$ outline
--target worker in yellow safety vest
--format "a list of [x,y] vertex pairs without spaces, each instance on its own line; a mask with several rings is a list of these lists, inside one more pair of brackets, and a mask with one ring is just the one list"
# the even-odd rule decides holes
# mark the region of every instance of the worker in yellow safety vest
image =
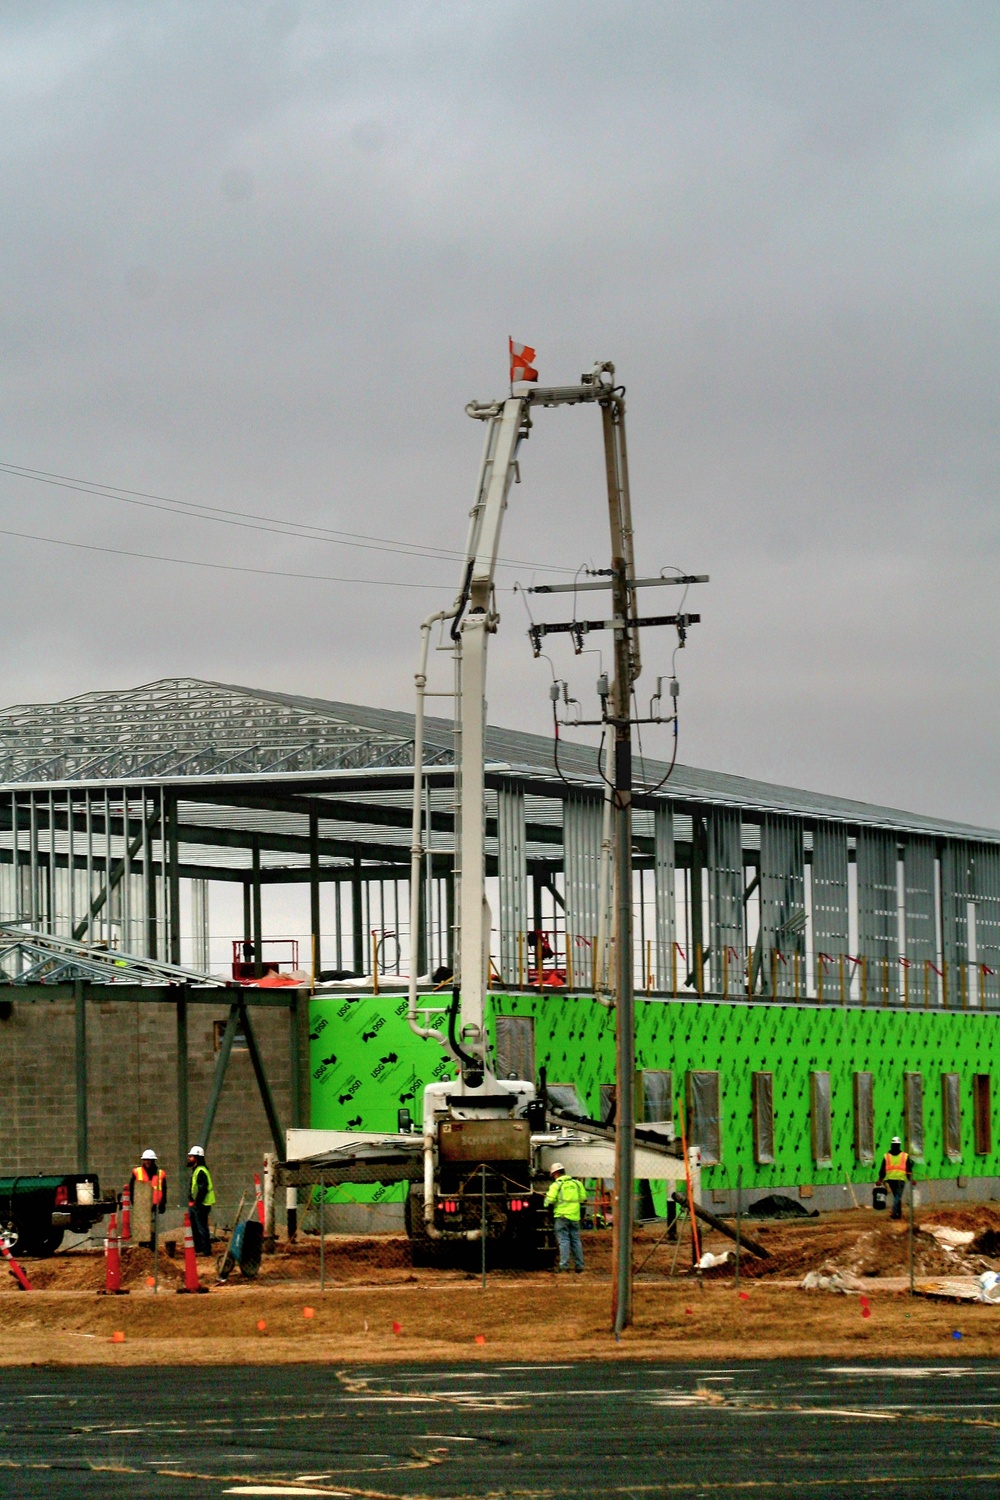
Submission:
[[211,1255],[212,1247],[209,1220],[209,1211],[216,1201],[212,1179],[206,1163],[204,1148],[200,1145],[193,1145],[188,1152],[187,1163],[191,1171],[188,1201],[188,1208],[195,1251],[198,1255]]
[[580,1228],[582,1206],[586,1199],[586,1191],[582,1183],[566,1175],[563,1163],[553,1162],[549,1170],[554,1180],[546,1193],[545,1206],[552,1208],[555,1233],[559,1248],[559,1272],[569,1272],[571,1253],[575,1272],[582,1273],[584,1265]]
[[891,1219],[901,1219],[904,1186],[906,1181],[913,1179],[912,1162],[909,1153],[903,1150],[901,1139],[894,1135],[890,1144],[890,1148],[883,1158],[878,1179],[878,1183],[887,1182],[892,1194],[893,1200]]

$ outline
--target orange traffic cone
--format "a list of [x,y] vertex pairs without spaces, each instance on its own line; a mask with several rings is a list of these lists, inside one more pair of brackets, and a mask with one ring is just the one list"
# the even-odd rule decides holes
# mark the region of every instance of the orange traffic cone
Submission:
[[105,1244],[106,1266],[106,1282],[104,1294],[115,1295],[128,1295],[127,1290],[121,1287],[121,1265],[116,1214],[111,1214]]
[[28,1291],[33,1290],[32,1286],[21,1266],[13,1257],[5,1240],[0,1236],[0,1253],[7,1262],[11,1274],[19,1284],[20,1289]]
[[209,1289],[200,1285],[197,1263],[189,1214],[185,1212],[184,1224],[185,1285],[178,1289],[178,1293],[207,1293]]
[[123,1244],[129,1244],[131,1240],[131,1196],[130,1183],[126,1183],[123,1191],[121,1212],[122,1216],[121,1225],[121,1240]]

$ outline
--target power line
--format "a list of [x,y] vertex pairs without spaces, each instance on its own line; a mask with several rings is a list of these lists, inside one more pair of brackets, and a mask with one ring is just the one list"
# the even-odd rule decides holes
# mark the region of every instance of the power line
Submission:
[[[360,549],[445,561],[465,561],[464,554],[456,550],[430,546],[312,525],[254,513],[186,501],[61,474],[0,461],[0,472],[13,477],[175,515],[209,521],[237,528],[265,532]],[[512,567],[529,567],[536,571],[564,573],[567,569],[549,565],[512,559],[498,560],[498,565]]]
[[396,587],[414,589],[432,589],[440,592],[445,585],[430,583],[324,575],[243,566],[167,556],[66,540],[0,528],[0,535],[73,549],[196,568],[292,579],[350,584],[362,584],[374,587]]

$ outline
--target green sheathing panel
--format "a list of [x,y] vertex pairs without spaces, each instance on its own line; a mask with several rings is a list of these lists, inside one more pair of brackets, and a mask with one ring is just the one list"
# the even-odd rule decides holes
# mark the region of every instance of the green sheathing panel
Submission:
[[[705,1187],[734,1187],[737,1164],[742,1166],[745,1188],[871,1181],[876,1169],[854,1159],[853,1072],[870,1071],[874,1077],[876,1155],[880,1155],[894,1132],[903,1130],[903,1074],[908,1071],[923,1074],[925,1151],[918,1175],[926,1177],[1000,1176],[1000,1130],[993,1131],[996,1148],[990,1156],[974,1155],[972,1074],[990,1073],[995,1093],[1000,1092],[1000,1016],[993,1014],[701,1002],[638,1000],[637,1005],[637,1063],[640,1068],[672,1069],[676,1099],[681,1099],[687,1070],[717,1070],[721,1082],[723,1162],[704,1171]],[[407,1106],[419,1128],[424,1084],[455,1075],[455,1066],[436,1043],[418,1040],[409,1029],[402,996],[316,998],[311,1005],[312,1124],[316,1128],[395,1130],[398,1107]],[[493,1012],[534,1017],[536,1067],[545,1064],[550,1082],[573,1082],[590,1113],[599,1115],[601,1086],[614,1080],[614,1012],[589,998],[554,994],[491,995]],[[751,1076],[755,1070],[774,1073],[775,1164],[761,1167],[752,1163]],[[829,1168],[816,1168],[811,1157],[809,1074],[816,1070],[831,1074],[833,1162]],[[941,1074],[956,1071],[961,1077],[963,1157],[958,1164],[946,1161],[943,1150]],[[401,1196],[399,1189],[350,1188],[350,1197],[372,1202]]]
[[[398,995],[347,997],[313,999],[310,1006],[311,1128],[396,1131],[398,1108],[409,1107],[416,1127],[421,1128],[423,1087],[429,1082],[456,1076],[455,1065],[437,1043],[421,1040],[412,1032],[406,1019],[407,1001]],[[355,1186],[330,1191],[329,1201],[347,1200],[365,1202],[403,1201],[405,1185]]]
[[[689,1069],[720,1072],[723,1163],[703,1171],[707,1188],[735,1187],[736,1165],[742,1166],[744,1187],[774,1187],[797,1183],[834,1184],[871,1181],[877,1169],[854,1158],[853,1073],[870,1070],[874,1078],[876,1160],[886,1148],[893,1132],[903,1133],[903,1074],[909,1071],[923,1074],[925,1150],[919,1177],[1000,1176],[1000,1148],[987,1157],[974,1155],[972,1074],[990,1073],[995,1091],[1000,1087],[1000,1017],[994,1014],[746,1004],[637,1000],[637,1067],[673,1070],[676,1100],[683,1098],[684,1075]],[[551,1082],[573,1082],[592,1115],[599,1115],[600,1084],[614,1081],[614,1013],[586,998],[524,995],[492,998],[498,1011],[535,1017],[536,1066],[546,1065]],[[753,1164],[751,1076],[755,1070],[774,1073],[775,1164],[761,1167]],[[817,1168],[811,1159],[810,1074],[813,1070],[831,1073],[833,1158],[831,1167]],[[963,1156],[959,1163],[948,1162],[944,1157],[941,1074],[956,1071],[961,1077]]]

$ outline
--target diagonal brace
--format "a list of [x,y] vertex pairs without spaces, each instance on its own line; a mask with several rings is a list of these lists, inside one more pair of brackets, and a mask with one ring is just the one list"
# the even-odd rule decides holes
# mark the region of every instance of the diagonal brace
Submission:
[[239,1012],[258,1087],[278,1159],[283,1162],[286,1158],[285,1142],[261,1056],[248,1011],[243,1003],[239,1001]]

